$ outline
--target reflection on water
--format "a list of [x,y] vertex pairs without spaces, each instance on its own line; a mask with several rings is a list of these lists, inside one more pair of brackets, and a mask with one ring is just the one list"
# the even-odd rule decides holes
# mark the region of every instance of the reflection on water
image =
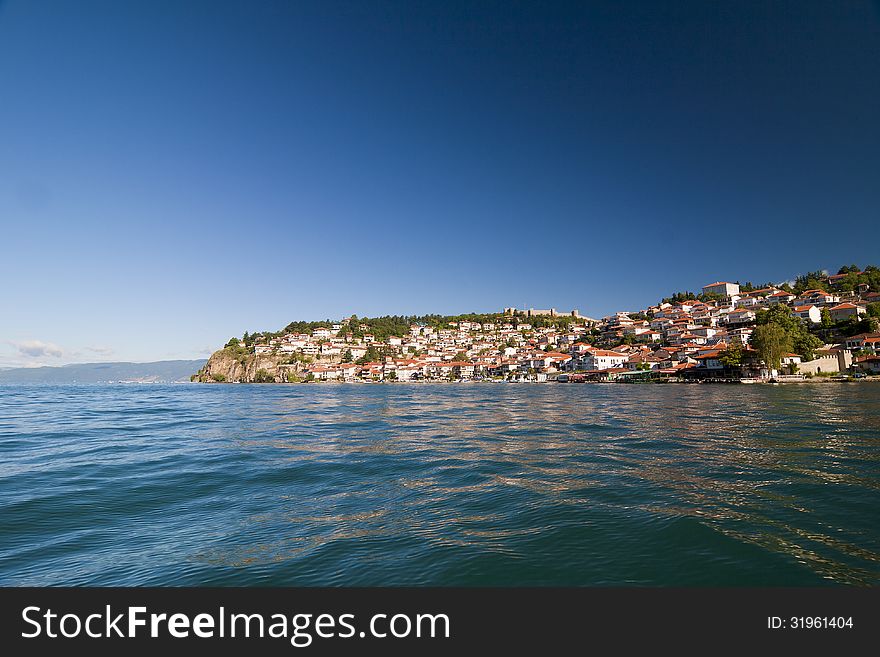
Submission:
[[200,584],[727,585],[880,584],[880,554],[878,450],[880,446],[880,388],[874,385],[686,386],[425,384],[421,385],[0,387],[0,582],[8,584]]

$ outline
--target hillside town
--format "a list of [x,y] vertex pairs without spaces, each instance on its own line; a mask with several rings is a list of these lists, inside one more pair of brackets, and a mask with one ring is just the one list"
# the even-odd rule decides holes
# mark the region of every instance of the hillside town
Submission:
[[291,330],[232,339],[220,353],[251,367],[231,376],[210,363],[195,377],[204,381],[305,382],[462,381],[555,382],[714,381],[725,382],[804,381],[819,377],[866,377],[880,374],[880,292],[859,280],[878,271],[874,267],[852,271],[808,279],[820,287],[797,290],[788,285],[759,287],[724,281],[703,285],[701,294],[680,294],[638,311],[623,311],[595,320],[574,311],[504,309],[501,313],[398,323],[380,333],[371,331],[377,320],[346,318],[335,322],[311,323],[309,330]]

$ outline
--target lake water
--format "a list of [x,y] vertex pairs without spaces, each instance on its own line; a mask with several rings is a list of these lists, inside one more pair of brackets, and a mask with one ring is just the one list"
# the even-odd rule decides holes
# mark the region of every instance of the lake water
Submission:
[[0,585],[880,585],[880,386],[871,383],[784,386],[485,384],[312,385],[120,385],[0,387]]

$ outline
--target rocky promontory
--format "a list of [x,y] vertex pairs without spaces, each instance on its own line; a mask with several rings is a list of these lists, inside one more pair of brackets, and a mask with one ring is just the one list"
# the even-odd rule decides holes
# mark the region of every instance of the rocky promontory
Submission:
[[241,346],[235,345],[225,347],[213,353],[203,367],[191,377],[192,381],[211,383],[270,383],[299,382],[307,376],[305,369],[316,364],[329,365],[339,363],[340,357],[323,357],[319,356],[304,358],[300,355],[280,354],[276,353],[258,354]]

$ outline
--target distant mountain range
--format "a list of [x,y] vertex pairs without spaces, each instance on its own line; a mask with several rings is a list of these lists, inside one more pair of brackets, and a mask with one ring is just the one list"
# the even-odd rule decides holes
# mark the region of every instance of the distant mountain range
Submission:
[[113,362],[75,364],[56,367],[44,367],[0,369],[0,384],[69,383],[143,382],[148,383],[164,383],[189,381],[191,376],[205,364],[205,360],[169,360],[145,363]]

